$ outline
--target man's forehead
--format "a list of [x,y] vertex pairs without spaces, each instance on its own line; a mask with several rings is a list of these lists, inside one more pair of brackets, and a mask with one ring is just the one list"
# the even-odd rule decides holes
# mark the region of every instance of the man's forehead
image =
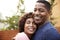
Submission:
[[35,7],[45,7],[45,4],[41,3],[37,3],[36,2]]
[[46,8],[45,4],[41,3],[36,3],[34,9],[38,8],[39,9],[43,8],[44,10]]

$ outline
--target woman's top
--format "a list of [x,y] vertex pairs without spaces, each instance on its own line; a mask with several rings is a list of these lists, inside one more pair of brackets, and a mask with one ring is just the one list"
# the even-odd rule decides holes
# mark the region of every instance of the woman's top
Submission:
[[17,40],[30,40],[27,35],[23,32],[19,33],[12,39]]

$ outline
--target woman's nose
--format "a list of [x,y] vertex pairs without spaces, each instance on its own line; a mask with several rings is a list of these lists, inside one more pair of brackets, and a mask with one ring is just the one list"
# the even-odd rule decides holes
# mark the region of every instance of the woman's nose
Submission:
[[31,26],[33,26],[32,22],[30,25]]

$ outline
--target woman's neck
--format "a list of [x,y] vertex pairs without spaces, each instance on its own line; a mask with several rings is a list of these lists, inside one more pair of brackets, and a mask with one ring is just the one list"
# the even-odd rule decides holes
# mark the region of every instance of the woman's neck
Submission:
[[26,35],[30,38],[28,39],[31,39],[32,35],[28,34]]
[[30,34],[25,33],[28,37],[30,40],[32,36],[32,34]]

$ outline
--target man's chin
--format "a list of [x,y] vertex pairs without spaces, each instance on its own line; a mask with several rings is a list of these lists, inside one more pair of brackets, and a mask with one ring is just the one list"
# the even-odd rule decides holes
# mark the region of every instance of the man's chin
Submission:
[[36,24],[40,24],[42,22],[40,21],[35,21]]

